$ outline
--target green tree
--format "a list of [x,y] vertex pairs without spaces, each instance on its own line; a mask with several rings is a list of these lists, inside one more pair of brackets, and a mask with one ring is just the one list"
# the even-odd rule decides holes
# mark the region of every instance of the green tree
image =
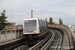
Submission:
[[52,17],[50,17],[49,22],[49,24],[53,24],[53,21]]
[[58,24],[63,25],[63,22],[60,17],[59,22],[60,23]]
[[0,29],[1,31],[4,27],[5,28],[6,25],[9,25],[9,22],[8,24],[6,18],[8,17],[5,17],[5,10],[1,13],[0,20]]
[[44,20],[47,21],[47,18]]

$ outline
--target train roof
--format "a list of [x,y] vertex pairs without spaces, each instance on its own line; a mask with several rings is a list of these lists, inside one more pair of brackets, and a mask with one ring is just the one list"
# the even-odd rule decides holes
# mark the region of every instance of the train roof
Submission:
[[[25,20],[38,20],[38,18],[29,18],[29,19],[24,19],[24,22]],[[39,19],[39,20],[45,21],[45,20]],[[47,21],[46,21],[47,22]]]
[[26,20],[38,20],[38,18],[30,18],[28,19],[23,19]]

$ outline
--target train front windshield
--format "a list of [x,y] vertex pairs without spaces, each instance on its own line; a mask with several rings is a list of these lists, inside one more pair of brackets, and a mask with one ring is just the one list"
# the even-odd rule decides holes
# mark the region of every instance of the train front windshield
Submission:
[[27,33],[31,32],[35,32],[36,28],[36,20],[25,20],[24,25],[24,32]]

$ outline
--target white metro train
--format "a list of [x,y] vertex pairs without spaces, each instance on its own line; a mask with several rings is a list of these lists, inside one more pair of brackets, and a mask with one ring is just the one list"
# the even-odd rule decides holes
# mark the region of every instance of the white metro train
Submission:
[[39,19],[35,18],[31,18],[29,19],[24,19],[23,32],[24,38],[24,42],[28,43],[29,45],[29,42],[35,42],[35,43],[39,41],[43,38],[48,34],[48,30],[49,30],[47,21],[46,21]]

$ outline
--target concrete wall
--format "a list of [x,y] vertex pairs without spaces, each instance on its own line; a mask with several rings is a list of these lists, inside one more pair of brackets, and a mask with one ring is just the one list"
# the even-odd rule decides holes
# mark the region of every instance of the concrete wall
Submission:
[[[48,25],[50,27],[60,28],[66,30],[69,36],[69,39],[70,39],[70,44],[73,46],[73,40],[75,40],[75,35],[72,30],[67,26],[66,25]],[[75,41],[74,42],[75,42]]]
[[16,30],[8,30],[0,31],[0,45],[2,45],[13,42],[14,41],[19,40],[23,38],[23,30],[22,29],[18,29]]

